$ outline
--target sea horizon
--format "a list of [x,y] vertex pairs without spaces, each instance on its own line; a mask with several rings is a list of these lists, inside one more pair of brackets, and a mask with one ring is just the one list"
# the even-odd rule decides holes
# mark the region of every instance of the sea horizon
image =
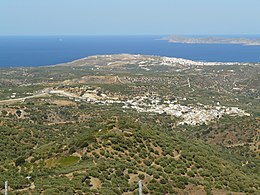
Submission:
[[[171,43],[161,39],[167,35],[61,35],[44,35],[40,36],[22,35],[2,35],[0,38],[0,67],[43,66],[53,65],[68,62],[90,56],[99,55],[121,54],[124,53],[131,54],[150,55],[170,57],[181,58],[197,61],[220,62],[235,62],[256,63],[260,62],[260,46],[248,46],[236,44],[201,44]],[[260,35],[233,35],[209,35],[211,36],[232,37],[236,38],[240,37],[245,38],[259,38]],[[210,36],[208,35],[197,35],[199,36]]]

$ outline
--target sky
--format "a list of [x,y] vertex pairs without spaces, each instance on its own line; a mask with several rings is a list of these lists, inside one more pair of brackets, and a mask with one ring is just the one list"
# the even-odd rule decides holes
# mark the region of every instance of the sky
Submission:
[[174,35],[216,35],[220,34],[223,35],[260,34],[260,0],[0,0],[0,35]]

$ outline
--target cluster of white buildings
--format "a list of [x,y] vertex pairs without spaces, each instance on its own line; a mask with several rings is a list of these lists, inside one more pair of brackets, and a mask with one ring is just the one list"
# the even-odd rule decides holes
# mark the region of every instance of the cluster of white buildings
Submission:
[[200,105],[190,106],[178,104],[177,105],[177,101],[168,101],[170,100],[164,101],[160,97],[155,98],[144,97],[137,99],[129,100],[125,102],[124,109],[129,108],[137,110],[139,112],[156,113],[160,114],[165,113],[172,116],[179,118],[180,123],[179,121],[178,125],[185,125],[183,124],[191,125],[206,124],[211,121],[220,118],[224,115],[226,115],[251,116],[247,113],[245,111],[240,109],[236,107],[214,106],[210,106],[199,104]]
[[92,56],[78,60],[71,63],[82,63],[90,61],[91,62],[94,60],[99,61],[99,60],[103,62],[104,61],[106,65],[104,66],[112,66],[116,64],[119,65],[135,64],[139,66],[139,67],[148,71],[150,71],[149,66],[159,65],[172,66],[186,66],[184,67],[193,66],[205,66],[226,65],[234,65],[238,64],[243,65],[248,65],[248,63],[230,62],[214,62],[194,61],[181,58],[167,57],[152,56],[138,55],[123,54],[120,54],[116,55],[104,55]]
[[[74,98],[76,102],[77,101],[85,101],[94,104],[110,105],[113,104],[122,104],[122,108],[125,112],[128,109],[133,109],[138,112],[163,114],[164,113],[175,117],[179,119],[178,125],[193,125],[206,124],[212,121],[220,118],[225,115],[251,116],[243,110],[236,107],[231,107],[221,106],[218,102],[217,106],[212,106],[200,104],[192,105],[183,105],[179,104],[177,99],[172,101],[168,100],[164,100],[158,96],[153,96],[149,95],[143,96],[138,96],[131,99],[126,100],[122,100],[102,94],[98,96],[93,92],[97,92],[95,90],[87,92],[81,97],[71,93],[58,90],[56,91],[50,91],[49,94],[58,94],[62,96],[66,96],[70,98]],[[187,98],[181,98],[184,100]]]
[[163,65],[168,65],[170,66],[174,64],[177,64],[185,66],[207,66],[224,65],[231,65],[240,64],[242,63],[234,62],[211,62],[195,61],[180,58],[176,58],[162,57],[163,63]]

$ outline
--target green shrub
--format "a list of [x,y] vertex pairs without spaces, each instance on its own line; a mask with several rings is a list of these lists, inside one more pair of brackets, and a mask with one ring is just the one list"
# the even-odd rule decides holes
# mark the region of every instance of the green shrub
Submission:
[[25,163],[25,159],[22,157],[18,157],[15,162],[15,165],[18,166],[23,165],[21,164]]
[[161,184],[166,184],[168,181],[166,179],[162,178],[160,181]]
[[139,179],[144,180],[145,176],[144,174],[140,174],[138,175]]
[[146,160],[146,159],[143,161],[146,166],[150,166],[152,164],[152,160]]

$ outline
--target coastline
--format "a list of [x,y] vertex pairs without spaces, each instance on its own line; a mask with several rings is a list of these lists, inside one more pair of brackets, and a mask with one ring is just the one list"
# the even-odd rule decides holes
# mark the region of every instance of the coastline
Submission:
[[160,40],[164,40],[167,41],[170,43],[176,43],[195,44],[234,44],[246,46],[260,46],[260,38],[255,39],[243,38],[234,38],[218,37],[212,36],[214,37],[195,37],[177,36],[168,36],[170,37],[165,37]]
[[247,46],[236,44],[198,44],[176,43],[170,43],[167,41],[158,40],[163,36],[143,36],[127,37],[123,36],[119,37],[78,37],[60,37],[25,37],[10,37],[7,39],[0,39],[0,68],[17,67],[26,67],[47,66],[55,64],[59,64],[69,62],[89,56],[100,55],[106,55],[126,53],[133,54],[149,55],[187,59],[195,61],[212,62],[220,62],[227,63],[231,62],[248,63],[246,62],[255,63],[260,62],[260,46]]

